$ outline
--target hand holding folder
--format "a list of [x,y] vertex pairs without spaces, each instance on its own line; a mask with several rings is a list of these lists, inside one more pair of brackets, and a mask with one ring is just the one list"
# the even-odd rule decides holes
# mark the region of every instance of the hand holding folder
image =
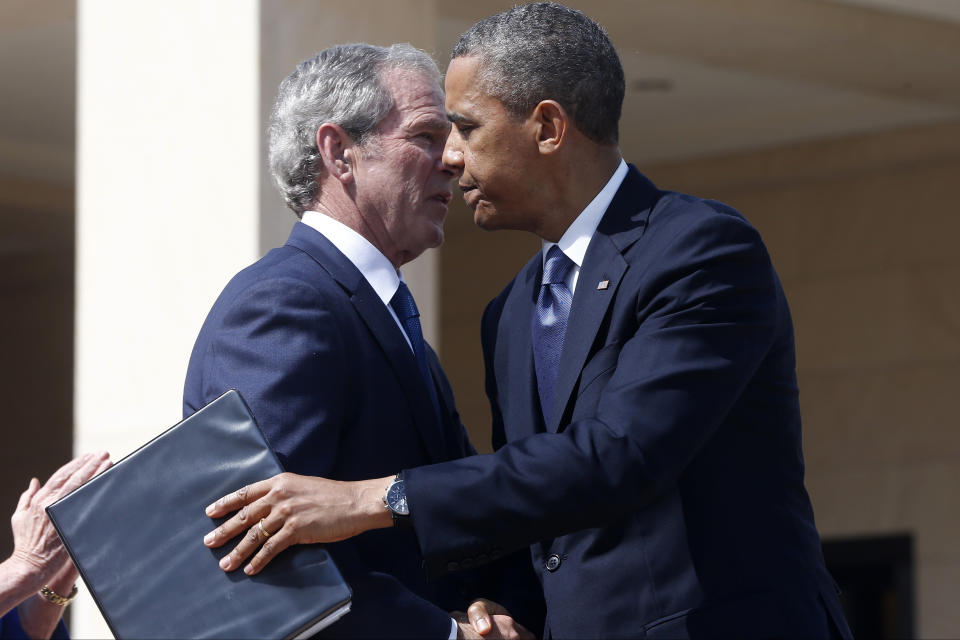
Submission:
[[309,636],[349,611],[351,592],[330,557],[320,545],[299,545],[280,554],[267,570],[254,577],[224,573],[217,564],[226,551],[208,549],[200,542],[211,525],[203,507],[221,495],[283,471],[238,392],[230,391],[120,461],[111,468],[46,509],[87,586],[116,638],[280,638]]

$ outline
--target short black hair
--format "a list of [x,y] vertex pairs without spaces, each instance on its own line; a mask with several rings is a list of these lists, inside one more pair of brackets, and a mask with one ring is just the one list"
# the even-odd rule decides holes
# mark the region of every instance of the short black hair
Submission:
[[619,56],[603,28],[581,12],[553,2],[543,2],[521,5],[479,21],[461,36],[450,57],[477,57],[481,62],[480,83],[483,90],[500,101],[511,115],[525,118],[541,100],[554,99],[569,112],[577,128],[593,141],[602,144],[616,144],[625,88],[624,76]]

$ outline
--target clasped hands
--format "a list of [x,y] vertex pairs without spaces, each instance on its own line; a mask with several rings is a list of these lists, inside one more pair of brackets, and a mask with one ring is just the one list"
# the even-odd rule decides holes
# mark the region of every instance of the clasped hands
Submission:
[[[221,559],[220,566],[225,572],[234,570],[250,557],[243,573],[254,575],[259,572],[280,552],[294,544],[329,543],[347,539],[368,530],[393,526],[392,519],[381,499],[393,476],[357,482],[344,482],[289,473],[283,473],[268,479],[246,486],[217,500],[206,508],[205,513],[213,519],[235,514],[204,537],[204,545],[214,549],[245,533],[233,550]],[[534,638],[531,633],[512,619],[503,607],[489,600],[480,599],[471,604],[466,614],[457,611],[450,614],[457,621],[460,638]]]

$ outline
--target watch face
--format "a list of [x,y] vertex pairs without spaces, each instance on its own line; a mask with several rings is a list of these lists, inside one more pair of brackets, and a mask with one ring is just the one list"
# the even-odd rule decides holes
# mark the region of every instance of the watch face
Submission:
[[407,502],[404,485],[402,481],[395,481],[389,488],[386,495],[386,502],[391,511],[404,516],[409,515],[409,508]]

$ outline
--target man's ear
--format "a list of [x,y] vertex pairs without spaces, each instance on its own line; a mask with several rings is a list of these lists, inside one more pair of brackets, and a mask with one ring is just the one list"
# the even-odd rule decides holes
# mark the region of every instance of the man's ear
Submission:
[[537,134],[537,143],[541,153],[546,154],[554,153],[563,145],[571,123],[569,116],[563,107],[554,100],[545,100],[536,105],[531,118]]
[[355,144],[347,132],[340,126],[332,123],[325,123],[318,128],[316,135],[317,147],[326,171],[330,176],[346,184],[353,181],[353,169],[350,162],[355,155]]

